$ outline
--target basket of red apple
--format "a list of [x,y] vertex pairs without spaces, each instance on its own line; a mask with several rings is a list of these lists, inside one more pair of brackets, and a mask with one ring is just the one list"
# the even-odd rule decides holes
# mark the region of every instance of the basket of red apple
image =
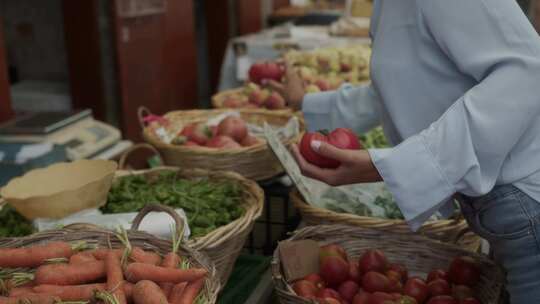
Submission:
[[260,86],[254,83],[247,83],[244,87],[223,91],[216,94],[212,97],[212,104],[214,108],[218,108],[239,109],[243,108],[250,109],[263,109],[270,110],[274,112],[279,112],[290,113],[294,111],[291,108],[287,107],[286,101],[280,93],[267,87]]
[[274,286],[281,303],[288,304],[314,303],[325,304],[498,304],[500,299],[504,276],[500,268],[485,256],[462,249],[456,246],[432,240],[419,235],[394,234],[342,225],[312,226],[299,230],[287,241],[280,243],[272,261],[272,270]]
[[215,171],[234,171],[251,180],[265,180],[283,173],[283,168],[265,141],[263,127],[265,123],[277,130],[284,144],[288,146],[298,141],[304,128],[302,119],[289,113],[278,113],[262,110],[242,110],[194,110],[169,112],[163,116],[158,116],[150,114],[139,115],[143,128],[143,136],[144,140],[155,147],[160,153],[166,165],[181,167],[185,169],[205,169]]

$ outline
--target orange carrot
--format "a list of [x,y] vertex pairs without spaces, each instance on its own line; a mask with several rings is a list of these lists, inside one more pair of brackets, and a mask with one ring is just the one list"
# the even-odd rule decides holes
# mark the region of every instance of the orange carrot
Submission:
[[106,276],[105,263],[102,261],[97,261],[93,262],[87,262],[87,263],[71,265],[67,264],[57,264],[45,265],[37,268],[35,275],[35,282],[39,285],[45,284],[60,285],[75,285],[93,282]]
[[111,251],[107,256],[105,261],[106,265],[107,277],[107,289],[116,299],[120,304],[126,304],[127,302],[123,287],[124,283],[124,279],[123,272],[121,267],[119,258],[117,257],[115,253]]
[[76,254],[75,254],[70,257],[69,262],[71,264],[79,264],[89,262],[93,262],[97,260],[91,252],[81,252]]
[[119,257],[121,257],[123,253],[123,250],[121,249],[97,249],[90,252],[94,257],[95,259],[100,260],[105,260],[108,253],[111,251],[115,252],[115,254]]
[[47,244],[23,248],[12,248],[0,249],[0,267],[5,268],[32,267],[37,267],[44,263],[47,260],[57,258],[68,258],[74,253],[70,244],[63,242],[52,242]]
[[[147,252],[142,249],[138,247],[133,247],[133,248],[129,257],[131,261],[141,263],[145,263],[155,265],[159,265],[161,262],[161,258],[158,254],[151,252]],[[99,260],[105,260],[107,255],[109,251],[114,251],[118,257],[122,257],[124,250],[122,249],[97,249],[91,252],[95,258]]]
[[164,267],[140,263],[132,263],[127,266],[125,272],[126,279],[131,282],[138,282],[142,280],[150,280],[158,283],[165,282],[178,283],[195,281],[196,280],[204,277],[208,272],[204,269],[199,269],[195,268],[189,269],[178,269],[164,268]]
[[186,286],[187,286],[188,283],[186,282],[182,283],[181,283],[174,285],[168,298],[169,302],[169,303],[173,304],[179,302],[181,299]]
[[33,304],[53,304],[60,301],[59,300],[58,298],[50,295],[40,294],[28,294],[23,296],[18,297],[0,298],[0,304],[18,304],[22,303],[29,302]]
[[39,285],[33,288],[33,291],[39,294],[45,294],[57,297],[64,301],[86,301],[92,299],[95,291],[101,291],[105,289],[105,284],[87,284],[85,285],[73,285],[69,286],[47,285]]
[[22,295],[34,293],[34,291],[32,287],[17,287],[10,289],[9,294],[10,297],[15,297],[22,296]]
[[133,297],[135,304],[161,304],[168,303],[167,299],[161,290],[158,285],[151,281],[147,280],[142,280],[135,285],[133,289]]
[[129,303],[132,299],[133,293],[133,289],[134,285],[133,284],[128,282],[124,282],[124,292],[127,300]]
[[[174,252],[170,252],[165,256],[161,265],[162,267],[169,268],[177,268],[181,261],[181,258]],[[159,284],[165,294],[168,298],[174,285],[175,284],[168,282],[164,282],[166,283],[161,283]]]
[[201,278],[196,281],[192,282],[187,285],[183,291],[181,298],[178,302],[171,302],[171,304],[190,304],[194,303],[194,302],[203,286],[204,286],[204,278]]
[[138,263],[142,263],[156,265],[160,265],[161,261],[161,257],[157,254],[153,252],[148,252],[138,247],[133,247],[133,248],[130,255],[130,259],[134,262]]

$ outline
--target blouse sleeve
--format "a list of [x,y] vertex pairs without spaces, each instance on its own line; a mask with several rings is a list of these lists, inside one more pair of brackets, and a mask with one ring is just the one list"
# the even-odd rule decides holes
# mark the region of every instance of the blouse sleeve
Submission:
[[360,133],[365,132],[379,124],[378,107],[379,99],[377,94],[371,85],[366,85],[354,88],[350,85],[344,85],[339,90],[319,93],[307,94],[304,98],[302,111],[309,131],[313,131],[325,129],[331,130],[340,127],[344,127],[352,129]]

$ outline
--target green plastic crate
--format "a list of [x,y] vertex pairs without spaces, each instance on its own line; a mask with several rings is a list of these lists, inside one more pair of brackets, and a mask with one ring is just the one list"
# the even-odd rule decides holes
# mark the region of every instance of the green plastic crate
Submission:
[[244,303],[249,297],[260,281],[262,276],[270,266],[271,257],[252,255],[240,255],[236,262],[232,273],[227,284],[221,293],[218,299],[218,304],[237,304]]

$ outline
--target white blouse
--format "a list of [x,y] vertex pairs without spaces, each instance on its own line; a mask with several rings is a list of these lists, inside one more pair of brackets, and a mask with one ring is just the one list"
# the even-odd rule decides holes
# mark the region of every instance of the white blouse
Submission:
[[389,149],[374,149],[369,151],[374,163],[412,228],[416,229],[435,212],[445,206],[455,193],[478,196],[488,193],[495,185],[512,184],[540,202],[540,39],[515,0],[375,0],[372,24],[373,53],[371,63],[372,85],[356,88],[344,86],[338,91],[305,95],[303,110],[309,130],[348,127],[362,132],[381,122],[390,141],[398,145]]

